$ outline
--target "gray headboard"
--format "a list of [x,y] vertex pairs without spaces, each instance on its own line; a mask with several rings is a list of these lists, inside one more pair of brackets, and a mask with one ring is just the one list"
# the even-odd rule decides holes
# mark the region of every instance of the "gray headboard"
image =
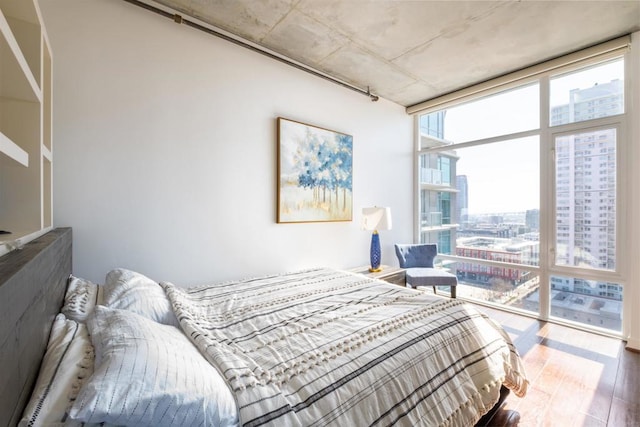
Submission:
[[12,426],[16,425],[30,396],[48,340],[51,325],[55,316],[60,310],[63,301],[67,280],[72,270],[72,232],[70,228],[58,228],[25,245],[22,249],[14,251],[0,257],[0,426]]

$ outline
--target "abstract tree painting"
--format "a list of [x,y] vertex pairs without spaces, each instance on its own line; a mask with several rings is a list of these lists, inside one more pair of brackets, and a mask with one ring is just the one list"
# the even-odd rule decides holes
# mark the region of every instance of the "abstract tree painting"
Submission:
[[352,136],[286,119],[279,117],[278,122],[278,200],[277,223],[302,222],[352,221],[352,168],[353,140]]

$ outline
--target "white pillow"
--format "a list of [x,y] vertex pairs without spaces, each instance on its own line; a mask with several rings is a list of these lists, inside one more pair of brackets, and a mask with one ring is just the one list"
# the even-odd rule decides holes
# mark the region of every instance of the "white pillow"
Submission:
[[46,352],[43,358],[38,378],[30,399],[26,407],[18,426],[49,426],[58,423],[64,423],[67,416],[67,412],[78,393],[82,384],[90,375],[93,371],[94,356],[93,348],[89,339],[86,326],[73,320],[66,319],[63,314],[58,314],[54,320]]
[[135,426],[186,426],[193,425],[224,426],[237,425],[238,421],[235,401],[225,381],[214,367],[210,365],[181,331],[173,326],[163,325],[129,311],[97,306],[87,323],[96,352],[96,363],[95,372],[83,387],[70,412],[71,419],[92,423],[105,422],[118,425]]
[[156,282],[142,274],[125,269],[114,269],[108,273],[105,280],[104,289],[103,305],[111,308],[128,310],[163,324],[180,327],[163,288]]
[[102,293],[103,287],[96,284],[88,280],[76,277],[72,275],[69,278],[63,306],[61,312],[68,318],[80,322],[84,322],[86,318],[93,310],[96,305],[102,303]]

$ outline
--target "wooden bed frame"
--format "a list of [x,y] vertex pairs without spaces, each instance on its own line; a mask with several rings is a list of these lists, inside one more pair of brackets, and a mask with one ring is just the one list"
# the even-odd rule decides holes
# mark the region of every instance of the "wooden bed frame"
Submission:
[[72,270],[72,230],[68,228],[58,228],[25,245],[22,249],[13,251],[0,258],[0,426],[15,426],[18,422],[31,394],[47,344],[52,323],[56,314],[60,312],[68,278]]

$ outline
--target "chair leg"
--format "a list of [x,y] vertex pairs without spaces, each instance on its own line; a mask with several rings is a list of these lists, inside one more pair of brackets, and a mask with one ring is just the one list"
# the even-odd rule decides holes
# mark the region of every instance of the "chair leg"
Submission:
[[456,286],[451,286],[450,289],[451,296],[454,300],[456,297]]
[[433,286],[433,291],[435,295],[436,293],[436,286]]

